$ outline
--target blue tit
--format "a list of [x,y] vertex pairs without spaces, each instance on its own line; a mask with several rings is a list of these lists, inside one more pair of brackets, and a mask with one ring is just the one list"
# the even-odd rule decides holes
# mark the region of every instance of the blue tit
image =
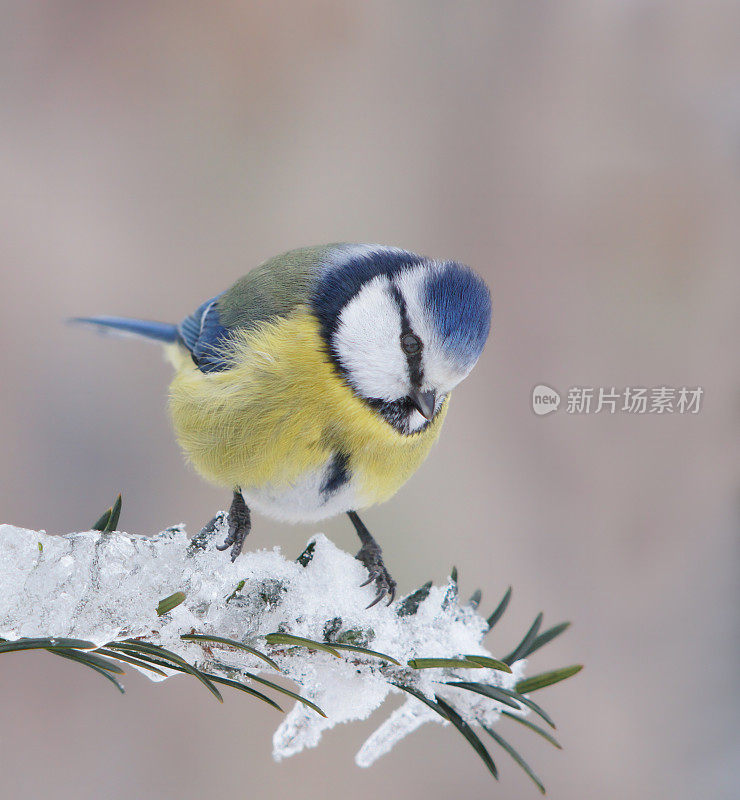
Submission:
[[178,325],[106,316],[80,318],[75,321],[163,342],[175,372],[169,394],[169,409],[176,437],[189,462],[209,481],[233,489],[228,536],[219,549],[231,548],[232,561],[238,556],[251,526],[250,508],[288,522],[311,522],[347,512],[362,542],[358,557],[377,586],[376,602],[386,595],[393,601],[396,585],[382,561],[381,550],[356,513],[391,497],[419,467],[440,433],[452,390],[468,375],[482,352],[490,328],[491,304],[488,288],[474,271],[454,261],[435,261],[395,247],[342,243],[293,250],[271,259],[237,281],[232,287],[202,304]]

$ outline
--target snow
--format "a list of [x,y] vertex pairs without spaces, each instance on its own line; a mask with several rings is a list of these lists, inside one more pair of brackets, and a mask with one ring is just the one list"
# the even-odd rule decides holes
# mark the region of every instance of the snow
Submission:
[[[278,760],[319,744],[323,732],[342,722],[365,719],[392,694],[402,694],[405,700],[363,744],[355,759],[360,766],[368,766],[424,723],[443,719],[420,701],[388,682],[401,681],[432,699],[436,693],[448,700],[467,721],[494,725],[502,707],[494,700],[440,683],[448,680],[479,681],[511,689],[524,672],[524,660],[512,665],[513,674],[488,669],[410,669],[405,663],[411,658],[493,655],[481,644],[488,625],[472,606],[459,602],[454,582],[431,587],[415,613],[399,615],[403,597],[388,607],[382,602],[367,610],[376,593],[373,586],[359,587],[368,575],[361,564],[319,533],[310,540],[310,559],[305,565],[283,556],[278,547],[243,553],[234,563],[214,546],[225,536],[223,517],[213,533],[189,541],[182,526],[176,526],[151,537],[122,533],[84,532],[58,536],[0,524],[0,637],[10,640],[26,637],[72,637],[100,645],[134,636],[172,650],[200,669],[250,684],[246,671],[272,678],[277,674],[267,663],[244,651],[180,640],[181,633],[209,634],[244,641],[274,659],[303,696],[322,707],[327,719],[298,702],[286,716],[273,736],[273,755]],[[327,652],[267,643],[263,637],[276,631],[317,640],[359,645],[394,657],[403,667],[355,651],[341,650],[339,659]],[[156,612],[159,601],[179,590],[185,593],[185,602],[160,617]],[[164,680],[162,676],[146,671],[151,680]]]

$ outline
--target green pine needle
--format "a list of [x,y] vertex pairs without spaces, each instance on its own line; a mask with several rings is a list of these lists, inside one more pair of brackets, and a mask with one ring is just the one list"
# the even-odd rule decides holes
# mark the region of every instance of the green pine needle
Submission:
[[119,649],[137,652],[141,655],[149,654],[164,661],[164,666],[168,666],[190,674],[202,683],[213,695],[219,702],[223,702],[223,698],[215,685],[201,671],[189,664],[178,655],[164,648],[135,640],[128,639],[121,642],[110,643],[108,647],[112,649]]
[[471,655],[465,655],[464,658],[469,661],[471,661],[483,667],[487,667],[510,674],[512,671],[510,666],[504,662],[487,656]]
[[557,748],[562,750],[562,747],[555,738],[551,736],[548,732],[528,719],[518,714],[515,714],[504,709],[502,709],[500,713],[505,716],[520,723],[531,730],[536,733]]
[[469,725],[463,721],[454,709],[438,697],[435,698],[436,702],[431,700],[418,690],[398,682],[391,681],[392,684],[413,696],[441,716],[445,721],[449,721],[457,728],[473,747],[493,776],[498,778],[495,764],[480,740]]
[[413,669],[418,670],[434,668],[483,668],[484,665],[465,658],[417,658],[408,660],[407,664]]
[[53,650],[49,650],[52,654],[81,664],[93,670],[108,680],[118,689],[121,694],[125,694],[125,689],[118,680],[113,677],[108,670],[100,667],[93,663],[77,657],[73,653],[69,653],[63,650]]
[[231,594],[227,597],[226,602],[227,603],[234,599],[239,592],[244,588],[246,582],[244,578],[237,583],[235,588]]
[[275,633],[266,634],[264,638],[269,644],[282,644],[300,646],[312,649],[321,650],[329,653],[337,658],[341,658],[340,654],[333,646],[302,637],[295,636],[288,634],[275,632]]
[[331,647],[336,649],[354,651],[359,653],[376,657],[387,661],[397,666],[403,666],[396,659],[386,654],[375,651],[364,647],[348,644],[331,642]]
[[543,614],[539,612],[532,625],[516,648],[508,655],[502,659],[505,663],[511,664],[520,659],[523,658],[536,638],[543,619]]
[[505,750],[506,750],[513,759],[526,773],[536,785],[542,794],[545,794],[545,788],[542,782],[539,778],[515,749],[495,731],[483,723],[482,727],[494,740],[498,744]]
[[246,672],[247,677],[262,684],[270,687],[276,691],[288,696],[305,705],[315,711],[325,719],[326,715],[320,707],[302,696],[292,691],[273,682],[252,673]]
[[209,673],[201,673],[210,681],[229,686],[259,699],[283,713],[285,712],[278,704],[266,695],[258,691],[239,682]]
[[50,650],[52,653],[66,657],[88,665],[93,665],[104,670],[121,675],[125,674],[125,670],[119,666],[116,662],[97,654],[97,652],[81,651],[65,648],[55,648]]
[[123,653],[113,651],[106,648],[100,648],[95,652],[115,659],[125,663],[129,663],[143,669],[151,671],[163,677],[167,677],[167,673],[151,664]]
[[517,702],[528,707],[552,728],[555,729],[556,725],[550,716],[536,703],[527,696],[521,694],[513,690],[500,688],[500,691]]
[[102,514],[100,518],[92,525],[91,530],[98,530],[102,532],[111,532],[116,530],[120,516],[122,505],[122,495],[119,493],[112,507]]
[[185,593],[181,591],[177,591],[169,596],[164,598],[158,603],[157,610],[157,615],[161,616],[169,612],[184,602],[186,597]]
[[396,612],[398,616],[410,616],[416,614],[420,605],[429,595],[432,585],[432,581],[428,581],[423,585],[401,601]]
[[461,681],[453,681],[445,683],[446,686],[453,686],[480,694],[491,698],[503,704],[513,708],[519,711],[522,704],[527,706],[536,713],[548,724],[555,729],[555,724],[546,712],[530,699],[512,690],[480,683]]
[[390,681],[391,684],[413,696],[441,716],[445,721],[449,721],[446,714],[436,702],[431,700],[419,691],[407,685],[394,681]]
[[518,704],[499,687],[493,686],[486,684],[463,681],[452,681],[443,683],[446,686],[451,686],[463,689],[488,697],[517,710],[522,707]]
[[56,648],[69,648],[83,650],[93,650],[97,648],[94,643],[84,640],[60,637],[44,637],[42,638],[30,638],[22,639],[0,643],[0,653],[34,649],[47,649],[52,650]]
[[563,622],[545,631],[537,636],[532,642],[525,653],[520,657],[527,657],[560,635],[568,629],[571,623],[569,622]]
[[503,615],[506,610],[512,595],[512,588],[510,585],[499,604],[492,614],[488,618],[487,620],[488,632],[493,628]]
[[242,642],[235,640],[223,637],[201,634],[183,634],[180,638],[185,641],[202,641],[215,643],[225,645],[245,651],[263,660],[276,670],[282,672],[278,664],[272,659],[258,650]]
[[496,766],[493,760],[480,739],[470,726],[451,706],[438,696],[436,696],[436,701],[454,727],[464,736],[479,756],[494,778],[498,779],[498,774]]
[[477,589],[471,596],[468,601],[468,606],[475,610],[477,609],[480,603],[482,596],[482,589]]
[[516,685],[516,690],[521,694],[529,693],[564,680],[580,672],[584,665],[573,665],[571,666],[546,672],[519,681]]

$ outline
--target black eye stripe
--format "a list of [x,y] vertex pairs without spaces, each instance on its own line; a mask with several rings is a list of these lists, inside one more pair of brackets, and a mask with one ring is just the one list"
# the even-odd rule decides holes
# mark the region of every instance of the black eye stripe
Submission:
[[420,388],[423,381],[422,358],[422,352],[423,346],[421,341],[412,330],[405,301],[400,291],[394,283],[391,287],[391,293],[397,305],[401,321],[401,343],[407,337],[413,337],[418,342],[419,346],[415,352],[409,352],[402,346],[405,354],[409,370],[409,376],[412,387],[416,388]]

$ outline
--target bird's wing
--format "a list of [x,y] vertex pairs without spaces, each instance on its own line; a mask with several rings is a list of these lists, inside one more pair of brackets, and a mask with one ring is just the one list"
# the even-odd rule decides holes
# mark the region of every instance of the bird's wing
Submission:
[[261,323],[290,314],[298,306],[308,302],[324,262],[327,245],[291,251],[271,259],[247,274],[226,291],[202,304],[195,312],[183,320],[178,327],[179,338],[191,353],[198,368],[205,373],[227,370],[233,366],[229,354],[228,343],[233,332],[254,328]]
[[222,295],[218,295],[202,304],[178,325],[178,332],[181,342],[190,352],[195,363],[202,372],[213,372],[228,369],[230,365],[226,357],[226,345],[230,336],[228,329],[220,323],[219,302]]

